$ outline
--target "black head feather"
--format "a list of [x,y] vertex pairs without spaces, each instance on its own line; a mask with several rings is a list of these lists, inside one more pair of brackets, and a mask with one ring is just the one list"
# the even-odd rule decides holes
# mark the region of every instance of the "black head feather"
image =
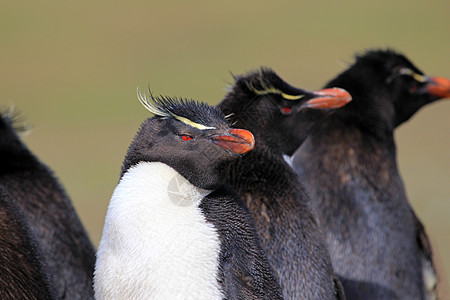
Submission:
[[286,107],[301,106],[311,93],[305,90],[291,86],[282,79],[270,68],[263,67],[258,70],[239,76],[234,76],[235,82],[223,101],[218,105],[226,115],[232,115],[230,123],[235,123],[239,126],[243,126],[248,129],[256,129],[268,126],[269,122],[281,114],[281,107]]
[[349,105],[338,111],[336,115],[351,122],[356,122],[363,127],[369,130],[379,131],[382,127],[389,131],[407,120],[418,110],[425,105],[440,98],[426,92],[427,76],[419,69],[404,55],[392,49],[381,49],[365,51],[361,54],[357,54],[355,63],[329,82],[325,87],[340,87],[345,89],[352,95],[353,100]]
[[296,100],[302,97],[308,91],[291,86],[281,78],[271,69],[267,67],[261,67],[259,70],[253,71],[243,75],[237,76],[233,76],[236,81],[231,91],[240,92],[246,92],[254,96],[271,94],[280,95],[287,100]]
[[40,163],[22,142],[19,136],[29,133],[31,127],[17,111],[12,108],[4,109],[0,112],[0,165],[2,166],[0,169],[0,173],[4,174],[8,174],[11,172],[16,172],[19,170],[38,168]]
[[[243,75],[234,77],[235,82],[230,91],[225,97],[223,101],[218,105],[226,115],[231,114],[230,122],[233,127],[245,128],[251,131],[256,137],[256,146],[261,145],[263,143],[274,151],[278,148],[282,153],[290,154],[298,147],[304,138],[295,132],[297,128],[306,132],[310,129],[311,125],[319,117],[311,113],[312,117],[308,116],[304,117],[299,117],[299,113],[304,103],[315,96],[312,92],[292,86],[279,77],[271,68],[262,68]],[[288,109],[289,113],[284,113],[284,109]]]
[[10,108],[6,109],[0,109],[0,114],[2,121],[0,121],[4,124],[1,126],[7,126],[11,127],[14,131],[14,132],[20,136],[22,136],[26,135],[32,130],[32,126],[26,121],[22,114],[18,111],[12,106]]
[[378,71],[386,77],[392,74],[392,72],[401,68],[409,68],[415,72],[421,74],[423,74],[405,55],[393,49],[388,49],[384,50],[380,49],[371,49],[359,54],[355,55],[356,60],[355,65],[363,65],[370,66],[374,71]]
[[180,120],[180,117],[188,120],[194,123],[201,125],[206,128],[213,127],[220,125],[226,125],[228,124],[222,112],[217,108],[196,100],[181,98],[172,98],[165,96],[153,96],[150,92],[150,99],[138,91],[138,97],[141,102],[147,109],[158,117],[167,118],[174,118]]

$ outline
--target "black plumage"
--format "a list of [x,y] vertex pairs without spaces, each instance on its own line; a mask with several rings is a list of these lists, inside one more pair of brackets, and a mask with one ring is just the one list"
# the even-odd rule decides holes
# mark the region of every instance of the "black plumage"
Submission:
[[10,118],[5,113],[0,116],[0,183],[6,191],[16,202],[35,238],[39,249],[43,256],[45,265],[52,276],[58,299],[93,299],[92,279],[95,261],[95,251],[70,201],[62,187],[49,168],[39,161],[20,140],[15,131]]
[[[303,114],[302,109],[306,109],[314,100],[318,100],[319,94],[292,87],[285,82],[272,70],[265,68],[236,78],[233,86],[219,106],[225,114],[232,114],[230,120],[236,127],[248,129],[254,133],[256,142],[254,150],[242,158],[230,164],[227,182],[244,199],[254,220],[269,261],[281,285],[285,299],[344,299],[340,285],[332,269],[330,257],[323,239],[323,235],[309,201],[309,197],[298,183],[297,176],[284,160],[282,155],[292,153],[295,148],[290,143],[300,143],[302,138],[292,133],[292,127],[303,123],[295,117]],[[344,91],[339,91],[344,97],[343,102],[349,101],[349,95]],[[321,116],[317,114],[313,120],[318,120]]]
[[200,206],[204,214],[207,221],[214,225],[219,235],[221,243],[219,281],[223,288],[226,299],[283,299],[281,289],[267,260],[267,256],[262,247],[253,221],[247,208],[239,196],[233,191],[226,187],[222,187],[205,197]]
[[51,278],[43,261],[43,257],[40,251],[23,215],[14,200],[10,197],[2,186],[0,186],[0,288],[0,299],[7,300],[17,299],[36,300],[43,300],[58,299],[52,285]]
[[415,215],[408,201],[397,165],[394,129],[407,120],[420,108],[442,97],[450,97],[450,81],[442,78],[426,76],[403,55],[391,50],[373,50],[357,56],[355,63],[326,85],[344,88],[352,94],[353,101],[313,129],[304,143],[296,152],[293,159],[294,169],[298,172],[301,183],[305,185],[313,200],[320,222],[326,233],[326,239],[335,270],[342,280],[347,296],[352,299],[433,299],[435,292],[435,281],[431,258],[431,248],[422,225]]
[[[151,100],[140,94],[140,100],[155,116],[144,121],[129,148],[122,167],[122,178],[130,169],[143,162],[159,162],[170,166],[196,187],[212,191],[199,202],[199,207],[207,222],[213,226],[219,237],[220,245],[217,279],[225,299],[282,299],[281,290],[268,263],[259,241],[254,224],[245,205],[236,193],[223,186],[227,165],[241,155],[253,148],[253,136],[247,131],[238,131],[230,128],[224,116],[219,109],[193,100],[173,99],[166,97],[152,97]],[[96,272],[95,278],[101,278],[100,267]],[[102,289],[96,286],[96,293]],[[99,252],[103,242],[103,237]]]

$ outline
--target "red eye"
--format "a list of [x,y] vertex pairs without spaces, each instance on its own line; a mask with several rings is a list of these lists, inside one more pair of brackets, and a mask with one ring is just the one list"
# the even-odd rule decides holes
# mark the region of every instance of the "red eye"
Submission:
[[192,139],[192,137],[188,135],[182,135],[181,138],[183,141],[188,141]]
[[291,107],[284,107],[283,106],[282,111],[284,114],[289,114],[291,111]]

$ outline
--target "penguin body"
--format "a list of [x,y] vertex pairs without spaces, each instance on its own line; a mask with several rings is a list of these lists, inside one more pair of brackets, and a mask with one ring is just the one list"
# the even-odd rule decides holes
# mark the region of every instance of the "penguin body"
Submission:
[[[217,233],[212,225],[207,223],[199,207],[202,200],[209,191],[198,189],[172,168],[160,162],[142,162],[126,171],[112,197],[105,222],[104,233],[98,254],[96,282],[106,287],[105,291],[96,291],[103,296],[99,299],[142,299],[146,298],[159,299],[179,299],[185,297],[188,290],[191,299],[222,299],[222,292],[217,280],[219,260],[220,245]],[[120,289],[133,277],[134,287],[129,289]],[[104,249],[111,249],[111,251],[103,255]],[[108,273],[101,272],[103,268],[108,268]]]
[[141,102],[157,116],[144,122],[129,149],[122,168],[122,176],[109,205],[102,237],[97,256],[94,285],[97,299],[149,298],[156,299],[281,299],[281,293],[260,245],[252,222],[245,207],[237,195],[222,186],[224,170],[229,162],[252,148],[253,138],[248,131],[232,131],[218,109],[190,101],[154,98],[151,104],[148,99],[141,98]]
[[15,131],[10,117],[3,113],[0,119],[0,183],[8,194],[15,200],[35,239],[38,247],[43,256],[43,260],[53,278],[53,283],[59,299],[93,299],[92,281],[95,261],[95,251],[68,197],[50,169],[39,161],[26,147],[20,140]]
[[282,291],[274,276],[273,271],[268,262],[267,258],[257,234],[254,223],[246,206],[237,194],[229,188],[225,187],[221,187],[205,197],[200,206],[204,214],[207,221],[215,226],[218,235],[221,242],[220,261],[220,268],[219,281],[223,287],[227,299],[282,299]]
[[0,286],[0,300],[17,299],[36,300],[40,299],[44,300],[57,299],[55,292],[51,284],[51,279],[36,242],[27,225],[23,215],[13,199],[7,193],[4,188],[0,185]]
[[[297,176],[284,160],[283,155],[293,153],[294,146],[290,152],[284,149],[298,138],[290,130],[290,126],[296,123],[296,116],[305,108],[315,109],[324,106],[328,108],[338,107],[349,100],[349,94],[342,90],[322,91],[314,93],[292,87],[286,83],[270,69],[263,69],[243,76],[238,76],[231,90],[222,102],[218,105],[224,113],[233,115],[234,126],[251,130],[255,135],[256,144],[254,150],[244,157],[230,164],[227,182],[245,201],[254,220],[269,261],[283,290],[284,299],[344,299],[342,288],[333,271],[329,254],[325,244],[323,235],[304,189],[298,185]],[[335,104],[342,100],[340,104]]]
[[[440,98],[450,96],[450,80],[426,76],[404,56],[392,50],[373,50],[357,57],[355,63],[326,85],[344,88],[352,94],[353,101],[313,129],[306,140],[293,156],[293,167],[299,175],[300,181],[307,188],[317,212],[320,222],[326,233],[326,241],[332,258],[334,269],[342,280],[346,293],[350,299],[435,299],[436,279],[431,257],[431,247],[424,229],[409,203],[397,165],[394,129],[407,120],[423,106]],[[428,281],[422,273],[427,274]]]

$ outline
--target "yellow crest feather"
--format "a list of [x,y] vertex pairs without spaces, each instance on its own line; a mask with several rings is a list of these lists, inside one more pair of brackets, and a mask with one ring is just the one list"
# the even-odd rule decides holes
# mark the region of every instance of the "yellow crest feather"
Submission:
[[179,121],[187,125],[191,126],[200,130],[213,129],[217,129],[214,127],[206,126],[202,124],[197,123],[185,117],[180,116],[175,114],[170,111],[165,111],[160,109],[154,105],[148,97],[140,92],[139,87],[137,90],[137,95],[139,100],[144,107],[152,113],[157,116],[166,117],[172,116],[173,117]]
[[260,83],[262,88],[262,90],[258,90],[258,89],[254,87],[252,83],[248,82],[246,84],[249,90],[250,90],[256,94],[259,95],[273,94],[277,94],[283,97],[284,99],[289,100],[298,100],[304,97],[304,95],[290,95],[285,93],[278,89],[273,86],[268,86],[265,82],[261,81]]
[[166,112],[161,110],[154,105],[153,105],[151,101],[146,95],[142,94],[138,87],[137,89],[137,95],[139,100],[144,107],[148,110],[155,115],[163,117],[167,117],[171,115],[170,114]]

